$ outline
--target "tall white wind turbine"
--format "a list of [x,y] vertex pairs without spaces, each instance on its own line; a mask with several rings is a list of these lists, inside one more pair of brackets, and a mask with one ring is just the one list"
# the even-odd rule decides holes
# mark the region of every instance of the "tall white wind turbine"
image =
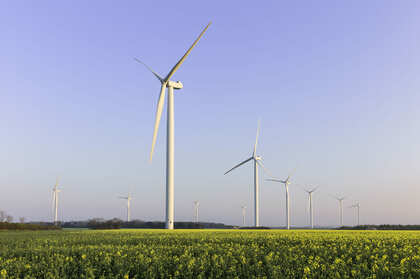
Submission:
[[360,224],[360,204],[361,203],[357,202],[353,205],[349,207],[352,208],[356,208],[357,210],[357,226],[361,225]]
[[209,23],[200,34],[198,37],[187,51],[164,78],[159,75],[143,62],[135,58],[136,61],[144,65],[161,83],[161,88],[157,106],[156,116],[153,135],[152,145],[150,155],[150,160],[152,160],[155,145],[160,121],[164,105],[165,93],[167,87],[168,89],[167,123],[167,139],[166,162],[166,205],[165,228],[168,229],[174,229],[174,89],[178,90],[183,88],[183,84],[179,81],[176,82],[169,80],[182,64],[208,28],[211,23]]
[[305,192],[308,193],[309,197],[309,207],[310,221],[310,225],[313,230],[314,226],[314,216],[313,209],[312,198],[312,194],[319,188],[317,187],[316,187],[311,190],[304,189]]
[[268,181],[272,181],[282,183],[284,184],[286,192],[286,226],[289,231],[290,227],[290,197],[289,193],[290,177],[292,175],[290,175],[284,180],[277,179],[271,178],[273,179],[267,179]]
[[262,166],[263,170],[267,171],[262,163],[262,157],[257,155],[256,149],[257,149],[258,140],[260,123],[258,121],[257,133],[252,156],[232,168],[226,172],[225,171],[225,175],[233,170],[246,163],[252,160],[253,160],[254,164],[254,226],[256,227],[260,226],[259,221],[259,189],[258,166]]
[[245,206],[241,206],[242,212],[242,226],[245,227],[246,223],[246,211],[247,207]]
[[334,197],[339,203],[339,219],[340,225],[342,228],[343,224],[343,201],[347,198],[345,197],[338,197],[334,196]]
[[194,201],[194,222],[197,223],[198,223],[199,219],[199,201]]
[[59,181],[57,177],[56,182],[53,188],[53,195],[54,213],[54,224],[57,224],[58,222],[58,193],[62,191],[59,189],[58,188]]
[[130,222],[131,217],[131,213],[130,206],[132,197],[130,192],[129,194],[128,192],[128,196],[121,196],[118,198],[122,199],[126,199],[127,201],[127,222]]

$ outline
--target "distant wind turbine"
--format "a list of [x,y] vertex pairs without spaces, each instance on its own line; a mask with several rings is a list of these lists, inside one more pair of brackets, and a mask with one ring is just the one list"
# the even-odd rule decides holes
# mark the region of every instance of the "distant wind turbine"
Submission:
[[194,222],[198,223],[199,219],[199,201],[194,201]]
[[253,160],[254,164],[254,226],[257,227],[259,226],[259,189],[258,166],[262,166],[263,170],[267,171],[262,163],[262,157],[258,156],[256,151],[258,142],[259,130],[260,126],[260,122],[258,122],[257,133],[252,156],[232,168],[226,172],[225,171],[225,175],[233,170],[246,163],[252,160]]
[[360,204],[361,203],[357,202],[353,205],[349,207],[352,208],[356,208],[357,210],[357,226],[361,225],[360,224]]
[[347,198],[345,197],[332,196],[337,200],[338,200],[339,204],[339,217],[340,225],[342,228],[343,224],[343,200],[344,200]]
[[130,222],[131,215],[130,206],[131,200],[132,198],[131,193],[128,193],[128,196],[124,197],[126,196],[120,196],[119,199],[126,199],[127,201],[127,222]]
[[270,179],[265,179],[268,181],[272,181],[282,183],[284,184],[286,192],[286,226],[289,231],[290,227],[290,198],[289,194],[290,176],[292,175],[289,175],[285,180],[275,179],[274,178]]
[[246,211],[247,207],[245,206],[241,206],[242,212],[242,226],[245,227],[246,223]]
[[179,81],[175,82],[170,80],[173,75],[179,68],[203,35],[211,23],[209,23],[180,60],[175,65],[164,78],[159,75],[143,62],[135,58],[136,61],[144,65],[161,83],[161,88],[157,106],[156,118],[154,128],[152,144],[150,155],[150,162],[152,159],[155,145],[160,121],[164,105],[165,93],[167,87],[168,89],[167,123],[167,139],[166,162],[166,205],[165,228],[168,229],[174,229],[174,89],[183,89],[183,84]]
[[54,213],[54,224],[57,224],[58,222],[58,193],[62,191],[59,189],[58,188],[59,180],[57,177],[56,182],[53,188],[53,195]]
[[316,187],[311,190],[304,189],[305,192],[308,193],[309,197],[309,209],[310,219],[310,223],[312,230],[314,227],[314,216],[313,209],[312,198],[312,194],[319,188],[317,187]]

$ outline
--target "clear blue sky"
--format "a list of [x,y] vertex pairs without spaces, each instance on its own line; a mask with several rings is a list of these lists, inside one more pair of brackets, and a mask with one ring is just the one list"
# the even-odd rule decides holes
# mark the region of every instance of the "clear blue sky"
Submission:
[[[154,161],[148,162],[159,84],[153,76],[132,58],[139,57],[164,76],[210,20],[214,23],[173,78],[183,82],[184,89],[175,93],[175,220],[192,220],[193,200],[200,200],[200,220],[241,224],[241,205],[246,204],[248,225],[252,222],[253,178],[251,163],[225,176],[225,171],[251,154],[257,122],[261,118],[260,154],[268,167],[280,178],[296,167],[294,182],[321,186],[314,198],[317,225],[333,225],[337,223],[337,203],[328,194],[350,195],[346,205],[361,201],[361,223],[419,223],[420,209],[420,92],[420,22],[418,1],[259,1],[167,1],[123,1],[1,1],[0,7],[0,207],[16,217],[25,216],[31,220],[51,220],[52,189],[56,176],[60,176],[62,189],[60,216],[65,220],[98,217],[125,217],[124,201],[116,199],[118,195],[133,191],[133,218],[163,221],[165,193],[165,127],[161,125]],[[284,190],[281,185],[262,181],[261,186],[261,225],[284,225]],[[307,225],[307,197],[301,189],[291,186],[292,225]],[[354,211],[345,208],[345,224],[354,224]]]

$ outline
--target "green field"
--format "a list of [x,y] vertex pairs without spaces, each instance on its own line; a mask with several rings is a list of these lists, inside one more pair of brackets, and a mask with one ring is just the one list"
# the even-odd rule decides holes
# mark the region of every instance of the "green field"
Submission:
[[179,230],[173,231],[155,230],[71,231],[0,232],[0,278],[420,278],[420,232],[374,231],[291,231],[274,230],[262,231],[220,230]]

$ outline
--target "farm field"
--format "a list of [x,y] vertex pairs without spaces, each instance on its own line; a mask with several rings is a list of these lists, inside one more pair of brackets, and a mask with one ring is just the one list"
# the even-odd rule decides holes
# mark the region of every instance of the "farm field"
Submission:
[[60,231],[16,232],[0,232],[0,278],[420,278],[420,232],[410,231],[319,231],[299,230],[295,231],[273,230],[260,231],[224,230],[118,230],[112,231],[66,230]]

